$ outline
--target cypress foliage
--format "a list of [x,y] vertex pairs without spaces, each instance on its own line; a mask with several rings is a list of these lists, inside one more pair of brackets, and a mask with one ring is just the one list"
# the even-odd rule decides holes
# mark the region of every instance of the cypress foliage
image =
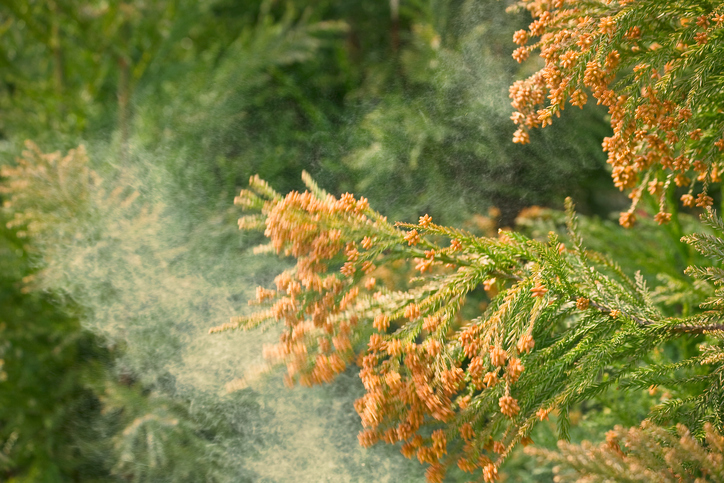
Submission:
[[574,481],[601,482],[613,481],[632,482],[648,482],[652,481],[671,482],[685,481],[716,482],[724,480],[724,439],[709,423],[704,428],[705,443],[700,442],[685,426],[679,424],[675,434],[649,423],[645,423],[639,428],[625,429],[619,425],[606,434],[606,441],[597,446],[585,442],[579,446],[560,441],[559,445],[560,453],[531,447],[526,449],[527,452],[556,462],[557,481],[563,482]]
[[[257,250],[296,258],[296,265],[256,292],[257,310],[210,331],[215,332],[282,322],[280,343],[265,350],[270,359],[286,364],[288,384],[328,383],[352,364],[357,365],[367,393],[354,405],[365,427],[358,438],[365,447],[380,441],[400,444],[402,453],[429,465],[428,480],[441,482],[452,465],[489,483],[518,444],[529,444],[535,425],[553,414],[561,440],[570,438],[573,411],[583,402],[600,400],[612,388],[630,393],[658,387],[677,388],[652,408],[642,429],[616,429],[605,447],[561,445],[559,453],[536,451],[548,459],[570,462],[574,477],[613,478],[629,475],[716,478],[721,471],[723,296],[724,225],[711,208],[721,170],[724,123],[722,114],[722,2],[524,0],[520,5],[534,16],[529,28],[515,33],[515,60],[524,61],[538,48],[545,62],[543,69],[511,87],[517,143],[529,142],[529,130],[550,124],[568,102],[581,108],[590,94],[609,109],[613,134],[604,142],[616,187],[630,192],[631,207],[619,217],[622,225],[631,228],[647,196],[659,212],[653,218],[678,240],[683,235],[676,197],[688,208],[707,207],[700,230],[682,240],[713,262],[689,267],[693,285],[678,276],[692,262],[691,251],[681,246],[681,267],[661,267],[661,284],[651,291],[648,278],[609,254],[585,248],[592,244],[568,201],[565,234],[550,233],[547,239],[506,231],[487,237],[437,224],[426,214],[415,224],[389,222],[362,197],[329,195],[304,173],[308,191],[281,195],[256,176],[235,202],[254,213],[239,220],[241,229],[262,229],[271,242]],[[226,50],[244,53],[248,62],[224,59],[219,70],[196,69],[198,84],[236,85],[230,79],[245,78],[236,96],[224,89],[194,105],[144,115],[155,127],[140,137],[157,138],[182,117],[199,115],[198,152],[218,159],[207,165],[173,161],[175,195],[186,200],[191,186],[205,193],[235,183],[226,161],[238,158],[278,178],[279,145],[296,155],[301,146],[323,146],[296,134],[288,144],[238,135],[235,130],[286,139],[287,133],[328,131],[343,110],[337,99],[329,119],[305,99],[307,74],[319,65],[312,59],[339,56],[321,38],[346,34],[352,46],[356,35],[343,24],[305,16],[297,22],[292,10],[277,23],[266,1],[250,34],[208,51],[208,59],[221,58]],[[130,272],[143,265],[159,268],[157,278],[197,285],[202,279],[177,277],[170,268],[179,253],[150,242],[133,246],[145,234],[154,235],[161,212],[151,209],[150,195],[91,170],[83,150],[47,155],[31,144],[17,167],[3,167],[3,193],[19,238],[29,236],[44,263],[39,286],[78,295],[90,287],[92,306],[114,312],[137,292],[109,283],[110,268],[75,272],[66,248],[76,244],[99,268],[110,258]],[[120,478],[135,481],[216,479],[216,473],[186,455],[206,453],[205,464],[222,465],[214,439],[229,422],[220,416],[214,426],[171,397],[173,384],[165,380],[164,364],[149,347],[169,339],[173,311],[158,316],[156,333],[135,324],[131,340],[150,339],[135,355],[149,393],[111,382],[102,402],[109,412],[118,457],[112,471]],[[454,96],[470,76],[462,63],[450,90],[440,82],[413,82],[422,90],[435,87],[453,99],[430,112],[443,120],[433,129],[424,124],[409,130],[409,139],[421,139],[410,152],[388,148],[390,160],[410,160],[410,172],[417,170],[418,156],[437,152],[444,161],[452,146],[476,159],[481,146],[464,147],[459,142],[489,111],[479,107],[469,123],[460,121]],[[136,92],[163,93],[144,84],[157,70],[137,48],[118,55],[121,76],[109,95],[118,98],[120,160],[132,160],[129,98]],[[457,63],[453,41],[439,38],[434,27],[412,29],[418,46],[399,56],[410,80],[435,62]],[[134,41],[163,53],[179,37],[190,49],[200,37],[179,24],[167,41],[158,37],[154,18],[174,18],[172,9],[147,18]],[[57,61],[55,85],[41,75],[41,89],[55,92],[60,112],[92,112],[81,96],[68,106],[62,63]],[[405,107],[381,117],[393,128],[413,111],[400,96],[390,103]],[[278,101],[284,91],[285,117],[266,109],[267,99]],[[92,19],[114,18],[127,28],[131,20],[102,9]],[[7,83],[2,105],[15,106],[14,84]],[[330,94],[358,76],[346,74],[330,84]],[[58,10],[50,26],[59,31],[66,14]],[[671,348],[698,348],[698,353],[671,354]],[[485,303],[477,313],[472,305],[484,295]],[[176,140],[190,132],[176,127]],[[351,158],[365,161],[364,148]],[[23,45],[16,35],[7,45]],[[376,109],[366,120],[377,123]]]
[[[654,303],[642,275],[631,278],[604,254],[585,250],[571,202],[567,206],[568,245],[552,232],[547,243],[505,230],[491,238],[478,237],[464,231],[436,225],[426,214],[417,224],[391,223],[370,208],[366,199],[346,194],[338,198],[323,192],[306,176],[309,191],[281,196],[256,177],[237,199],[237,203],[263,213],[239,219],[241,228],[263,228],[271,241],[269,248],[298,259],[295,267],[276,278],[276,290],[258,289],[257,302],[267,308],[211,331],[254,326],[273,320],[283,321],[286,328],[278,345],[267,350],[268,356],[286,364],[289,382],[307,385],[329,381],[355,361],[368,393],[355,404],[366,428],[360,435],[362,445],[403,442],[402,452],[430,464],[429,480],[440,482],[447,467],[456,463],[465,471],[483,467],[483,478],[489,482],[517,442],[526,442],[534,425],[556,410],[560,439],[569,439],[568,413],[575,404],[594,398],[611,387],[644,388],[654,385],[706,384],[706,391],[686,399],[671,399],[651,410],[654,421],[685,421],[696,429],[706,422],[721,430],[721,389],[718,368],[705,375],[688,375],[680,371],[705,362],[716,365],[720,352],[715,343],[699,357],[671,364],[652,362],[650,354],[665,342],[707,333],[717,340],[721,335],[720,314],[711,311],[691,317],[666,317]],[[399,259],[412,264],[419,273],[405,290],[376,280],[376,267],[389,266]],[[492,297],[488,307],[478,318],[464,320],[460,309],[475,288],[483,286]],[[711,255],[724,240],[701,233],[685,240]],[[720,274],[716,269],[693,268],[689,271],[710,279]],[[704,218],[711,227],[721,228],[721,222],[711,213]],[[717,297],[706,304],[716,310]]]
[[647,190],[656,199],[660,208],[655,220],[662,224],[671,221],[671,193],[677,187],[688,188],[680,198],[685,206],[710,206],[714,201],[708,194],[709,184],[720,181],[721,153],[724,149],[724,122],[721,115],[722,91],[724,4],[717,2],[690,1],[661,3],[656,1],[576,2],[540,0],[526,0],[519,4],[529,10],[534,19],[528,29],[517,31],[513,39],[521,46],[512,54],[520,63],[527,59],[531,51],[539,50],[546,66],[528,78],[511,85],[510,96],[516,111],[512,118],[519,127],[514,136],[514,142],[525,143],[529,141],[529,129],[551,125],[553,115],[559,116],[566,104],[583,107],[590,91],[598,103],[608,107],[613,135],[605,139],[603,143],[616,187],[631,190],[632,206],[619,218],[623,226],[634,224],[636,205]]
[[[607,254],[586,250],[571,200],[567,201],[567,241],[552,231],[545,242],[512,232],[500,232],[496,238],[434,224],[428,215],[420,217],[418,224],[390,223],[365,200],[346,193],[338,199],[322,190],[305,174],[308,191],[282,196],[253,176],[249,190],[243,190],[235,203],[262,213],[240,218],[241,229],[263,229],[270,242],[264,249],[296,258],[297,265],[276,278],[276,290],[259,288],[256,301],[264,308],[235,319],[211,332],[281,321],[285,325],[279,344],[267,350],[268,356],[287,365],[288,382],[309,385],[332,380],[352,362],[358,365],[367,394],[355,403],[365,429],[359,434],[361,444],[402,443],[403,454],[429,464],[428,481],[442,481],[450,465],[478,474],[484,482],[497,479],[498,468],[518,443],[529,443],[531,429],[556,411],[559,439],[568,440],[571,411],[579,402],[594,400],[613,387],[628,391],[660,386],[687,388],[651,408],[648,420],[663,425],[679,424],[679,432],[711,437],[722,431],[722,269],[694,266],[686,270],[705,292],[715,287],[702,313],[664,314],[642,274],[631,277]],[[685,206],[707,208],[702,218],[711,233],[696,233],[681,239],[720,266],[724,257],[723,223],[710,208],[712,183],[719,182],[722,149],[721,58],[724,58],[719,39],[724,25],[722,4],[709,2],[617,2],[522,1],[535,18],[528,30],[517,31],[515,41],[523,46],[513,54],[520,61],[539,48],[546,67],[511,88],[517,130],[514,142],[528,142],[527,129],[547,126],[568,101],[575,106],[586,104],[586,90],[609,109],[613,132],[604,142],[616,187],[630,190],[631,206],[619,223],[630,228],[638,205],[647,192],[660,210],[653,219],[679,226],[677,207],[671,202],[678,186],[689,189],[681,198]],[[680,475],[713,472],[697,457],[680,459],[667,432],[648,423],[643,430],[632,430],[631,446],[638,440],[656,441],[662,446],[637,454],[645,466],[662,448],[674,447],[668,468]],[[677,340],[702,341],[699,355],[681,358],[661,357],[661,350]],[[481,286],[491,300],[481,315],[467,318],[461,310],[473,292]],[[403,283],[383,280],[387,269],[403,261],[420,273]],[[563,457],[583,450],[592,468],[602,456],[591,449],[562,445]],[[703,451],[698,443],[676,443]]]

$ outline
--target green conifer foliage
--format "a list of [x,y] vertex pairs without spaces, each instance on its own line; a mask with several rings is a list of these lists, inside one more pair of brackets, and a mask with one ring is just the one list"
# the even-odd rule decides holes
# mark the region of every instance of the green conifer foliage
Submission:
[[[256,301],[266,307],[211,331],[252,327],[273,320],[285,323],[280,343],[267,354],[286,365],[290,383],[312,384],[330,381],[350,363],[357,363],[367,393],[355,405],[366,429],[359,434],[362,445],[402,442],[402,453],[429,464],[428,481],[442,481],[448,468],[455,464],[464,472],[482,468],[481,480],[495,481],[499,466],[518,442],[527,442],[533,427],[555,410],[559,437],[568,440],[571,410],[584,401],[596,400],[612,389],[633,391],[675,388],[650,408],[648,419],[662,425],[686,424],[695,435],[705,430],[716,447],[715,431],[722,432],[721,305],[722,223],[710,209],[702,219],[712,232],[691,234],[680,239],[713,261],[714,267],[689,267],[694,284],[670,275],[661,275],[662,286],[652,291],[640,271],[632,277],[606,254],[586,249],[571,202],[567,207],[567,242],[551,231],[546,242],[508,231],[489,238],[435,224],[427,214],[416,224],[391,224],[365,200],[347,193],[337,198],[323,191],[306,175],[307,191],[281,196],[256,177],[235,201],[262,214],[239,219],[242,229],[263,229],[270,242],[265,249],[296,258],[297,266],[276,278],[276,290],[259,288]],[[513,140],[528,143],[528,129],[547,126],[566,104],[583,107],[588,91],[609,110],[614,135],[604,140],[615,185],[631,191],[632,207],[621,215],[620,224],[632,227],[638,203],[648,191],[659,211],[653,219],[660,224],[673,222],[669,234],[683,236],[677,208],[671,202],[678,186],[690,189],[681,198],[685,206],[710,207],[709,186],[720,181],[722,141],[719,66],[722,55],[719,39],[724,19],[721,3],[575,2],[522,1],[534,18],[529,28],[515,33],[515,60],[524,61],[532,49],[540,49],[546,67],[511,87],[515,122],[521,126]],[[714,475],[722,469],[716,451],[684,463],[672,451],[665,472]],[[481,315],[467,319],[461,308],[479,286],[491,300]],[[421,274],[402,283],[386,276],[387,268],[403,260]],[[679,262],[691,263],[691,250],[679,246]],[[682,433],[682,445],[705,451]],[[666,448],[661,429],[647,429]],[[713,290],[713,296],[699,305],[697,299]],[[703,186],[696,199],[692,195],[698,180]],[[640,471],[660,471],[655,464]],[[698,344],[698,354],[686,353]]]
[[705,425],[703,432],[704,440],[698,438],[682,425],[677,425],[675,433],[646,422],[639,427],[628,429],[618,426],[606,434],[606,442],[596,446],[588,442],[577,445],[559,441],[559,452],[530,447],[525,452],[556,462],[556,481],[565,482],[667,482],[694,481],[698,483],[724,481],[724,438],[709,424]]
[[[202,338],[202,326],[219,312],[232,313],[250,296],[243,281],[257,282],[256,307],[211,332],[275,324],[281,336],[266,355],[286,365],[288,384],[312,385],[359,372],[365,391],[354,406],[364,427],[358,439],[365,446],[381,441],[400,445],[403,454],[428,465],[428,480],[439,481],[460,470],[488,482],[496,479],[503,463],[549,416],[563,441],[570,437],[580,413],[592,414],[608,403],[633,402],[648,420],[639,430],[616,429],[607,447],[561,445],[560,453],[537,451],[549,459],[570,461],[573,478],[720,478],[724,391],[721,385],[724,224],[708,209],[702,226],[677,207],[711,207],[722,168],[722,2],[524,0],[534,22],[514,35],[518,61],[539,48],[544,64],[524,63],[521,72],[543,68],[511,88],[517,141],[531,145],[502,147],[512,131],[504,92],[518,71],[499,58],[507,48],[496,29],[501,8],[470,2],[245,2],[141,2],[56,0],[50,4],[10,0],[2,5],[0,109],[4,153],[13,153],[26,134],[66,146],[114,128],[111,152],[92,164],[83,148],[49,155],[32,143],[19,161],[2,166],[2,192],[9,217],[3,250],[33,256],[33,270],[19,262],[3,283],[0,383],[18,388],[19,408],[5,398],[0,409],[0,460],[5,476],[34,480],[37,474],[144,481],[253,480],[251,447],[258,451],[250,371],[221,388],[198,374],[229,369],[234,339]],[[656,234],[624,235],[602,222],[577,218],[572,205],[530,225],[530,234],[490,230],[487,236],[437,223],[497,203],[509,223],[522,203],[554,201],[564,187],[583,171],[577,159],[592,154],[601,117],[595,110],[566,120],[577,145],[561,149],[557,133],[532,134],[570,104],[582,107],[590,94],[609,109],[613,133],[605,142],[616,186],[630,192],[633,203],[620,222],[647,231],[666,223]],[[254,213],[239,220],[240,228],[262,230],[269,239],[255,254],[275,252],[296,262],[270,283],[262,257],[237,253],[250,239],[238,240],[229,228],[230,210],[216,208],[242,177],[256,171],[286,191],[300,185],[296,177],[306,166],[337,192],[353,186],[408,221],[429,210],[417,223],[391,223],[364,198],[329,195],[304,172],[307,191],[281,195],[256,176],[235,202]],[[60,317],[38,293],[25,298],[19,288],[48,290],[65,297],[75,317]],[[90,335],[79,331],[76,317],[108,338],[110,349],[97,349]],[[83,411],[93,415],[92,429],[72,424]],[[118,357],[116,374],[99,362],[111,352]],[[54,399],[38,404],[38,393],[48,386]],[[262,335],[247,333],[246,343],[261,345]],[[657,213],[649,217],[640,200],[649,201]],[[61,380],[34,368],[63,371]],[[30,332],[22,327],[27,313],[35,322]],[[155,150],[151,161],[143,160],[145,146]],[[47,415],[32,424],[26,415]],[[24,374],[37,380],[23,387]]]
[[[439,482],[448,467],[456,462],[463,471],[483,467],[483,479],[490,481],[500,464],[517,443],[527,438],[536,423],[557,411],[559,438],[568,439],[570,410],[575,404],[595,398],[613,386],[626,388],[703,383],[706,390],[689,398],[673,398],[652,409],[651,418],[662,421],[681,420],[677,410],[686,408],[686,421],[700,426],[706,421],[721,429],[719,371],[703,375],[680,374],[677,370],[714,358],[715,349],[707,349],[703,356],[670,364],[650,357],[666,341],[703,334],[722,334],[718,313],[687,317],[666,317],[655,305],[642,274],[632,278],[604,254],[585,250],[571,202],[568,206],[568,246],[551,232],[547,243],[502,230],[497,238],[485,238],[434,224],[427,214],[416,224],[390,224],[363,199],[347,194],[338,199],[322,191],[306,176],[309,191],[281,196],[256,177],[236,201],[245,208],[261,210],[262,214],[240,218],[240,228],[263,228],[273,251],[296,257],[297,266],[276,278],[276,290],[258,289],[257,301],[269,308],[212,330],[252,327],[267,321],[284,321],[286,331],[269,356],[287,364],[289,381],[304,384],[327,382],[355,360],[368,393],[355,404],[366,429],[359,435],[362,444],[403,442],[402,453],[431,464],[427,477]],[[387,266],[397,259],[413,263],[419,274],[407,289],[376,282],[376,266]],[[461,319],[460,311],[469,293],[481,286],[492,296],[487,310],[472,320]],[[712,235],[693,235],[687,240],[712,255]],[[720,222],[710,214],[706,219],[713,228]]]
[[621,225],[630,226],[634,223],[636,205],[647,190],[655,199],[660,209],[655,220],[661,224],[671,221],[671,193],[679,186],[689,190],[680,197],[685,206],[710,206],[714,200],[707,194],[710,183],[721,181],[721,154],[724,149],[724,126],[719,106],[722,102],[722,39],[724,35],[724,5],[720,2],[687,1],[662,3],[657,1],[574,2],[541,0],[526,0],[519,3],[534,16],[529,28],[515,32],[514,41],[521,45],[512,55],[520,62],[525,61],[532,51],[539,50],[546,66],[528,78],[511,85],[510,95],[514,109],[513,121],[520,126],[514,137],[515,142],[528,143],[530,129],[550,125],[554,114],[559,116],[566,104],[582,107],[591,93],[598,103],[608,107],[613,135],[604,139],[603,148],[607,152],[614,182],[619,189],[631,190],[632,206],[621,215]]

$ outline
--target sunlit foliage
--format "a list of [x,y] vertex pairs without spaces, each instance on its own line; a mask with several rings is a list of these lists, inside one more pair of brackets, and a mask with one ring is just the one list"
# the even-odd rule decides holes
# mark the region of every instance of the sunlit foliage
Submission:
[[[562,446],[562,453],[539,452],[550,459],[579,457],[588,471],[603,460],[635,467],[690,447],[696,457],[646,469],[705,478],[722,428],[721,337],[722,224],[709,210],[703,226],[686,213],[714,203],[721,162],[720,4],[705,3],[524,1],[514,17],[502,16],[504,5],[467,0],[423,2],[254,1],[8,1],[0,5],[0,114],[4,223],[0,267],[8,267],[0,300],[0,377],[4,396],[0,419],[0,464],[6,477],[33,481],[38,472],[62,478],[140,481],[312,480],[347,472],[364,481],[419,479],[418,468],[384,444],[363,452],[347,439],[362,422],[361,443],[395,442],[406,456],[427,464],[429,480],[493,479],[522,453],[515,448],[557,425],[557,437],[576,439],[581,419],[609,429],[621,417],[628,426],[650,419],[630,440],[661,444],[645,454],[620,446],[623,458],[588,447]],[[610,110],[613,133],[605,142],[616,186],[630,191],[633,203],[620,219],[628,227],[639,217],[639,232],[625,235],[604,221],[533,207],[516,216],[527,203],[562,203],[564,193],[576,196],[582,211],[619,209],[616,199],[579,181],[600,171],[603,112],[591,106],[538,133],[567,102],[582,107],[590,93]],[[333,383],[332,387],[286,392],[259,373],[255,349],[280,333],[282,339],[264,350],[271,360],[286,364],[288,384]],[[545,67],[512,89],[521,144],[507,143],[514,130],[505,94],[510,83],[544,64],[511,62],[513,25],[532,13],[532,26],[514,34],[518,61],[540,49]],[[271,242],[253,253],[248,248],[262,236],[234,232],[230,195],[251,173],[260,172],[236,202],[257,213],[241,220],[240,227],[264,230]],[[269,333],[207,335],[206,330],[254,296],[251,284],[261,284],[250,312],[212,331],[275,324]],[[334,193],[361,192],[370,199],[328,195],[305,174],[308,191],[279,195],[297,187],[304,168]],[[641,199],[659,208],[654,221],[668,224],[655,232]],[[671,440],[676,423],[689,427],[685,444]],[[410,222],[391,224],[369,204]],[[469,218],[465,231],[442,226]],[[287,259],[270,263],[264,252],[277,252]],[[36,140],[16,159],[27,136]],[[497,223],[527,232],[496,231]],[[678,211],[678,196],[690,210]]]
[[559,453],[531,447],[526,452],[556,461],[557,482],[601,482],[618,481],[641,482],[665,482],[694,481],[698,483],[723,481],[724,476],[724,438],[708,423],[704,428],[704,442],[700,441],[682,424],[677,425],[676,434],[646,422],[639,427],[628,429],[618,426],[606,434],[606,441],[596,446],[588,442],[577,445],[569,444],[563,441],[559,443]]
[[[258,289],[256,302],[270,307],[247,317],[240,317],[211,331],[253,327],[267,321],[282,321],[285,327],[279,344],[266,350],[268,356],[286,364],[289,381],[308,385],[330,381],[350,363],[357,362],[367,393],[355,406],[366,429],[359,435],[362,445],[403,442],[402,453],[430,464],[428,480],[441,482],[447,467],[456,463],[464,472],[482,468],[485,481],[492,481],[499,465],[518,442],[526,442],[534,425],[556,410],[560,436],[568,438],[568,412],[573,405],[599,395],[611,386],[646,387],[655,384],[685,384],[689,379],[673,370],[701,364],[704,356],[674,364],[653,360],[648,356],[668,339],[705,333],[721,336],[719,312],[684,318],[665,317],[653,303],[642,276],[631,281],[613,260],[584,248],[571,206],[568,215],[569,244],[565,246],[553,232],[546,243],[503,231],[497,238],[480,238],[461,230],[439,226],[426,214],[415,224],[390,224],[364,199],[345,194],[339,199],[322,191],[307,177],[308,191],[280,196],[259,178],[251,178],[251,190],[243,190],[235,203],[263,213],[240,218],[241,229],[263,228],[271,243],[267,248],[296,259],[296,267],[276,277],[276,290]],[[684,400],[670,400],[652,410],[651,417],[659,421],[684,416],[696,426],[707,420],[721,428],[722,393],[716,370],[700,382],[708,381],[706,391]],[[383,284],[375,278],[376,266],[389,266],[395,259],[413,263],[419,274],[407,289]],[[478,317],[466,321],[459,313],[469,293],[482,286],[492,298],[488,308]],[[715,255],[701,240],[723,242],[708,235],[692,235],[688,241],[708,255]],[[721,222],[710,213],[707,220],[721,234]],[[691,268],[703,276],[716,277],[716,273]]]
[[521,63],[536,49],[545,61],[545,67],[528,78],[511,85],[510,94],[516,111],[511,118],[519,127],[514,136],[514,142],[528,143],[530,129],[550,125],[554,115],[559,116],[566,104],[583,107],[590,91],[598,103],[608,107],[613,134],[604,140],[603,149],[607,151],[615,185],[622,190],[630,190],[631,206],[620,218],[621,225],[630,226],[634,223],[636,205],[647,190],[658,201],[659,209],[655,219],[661,224],[671,220],[668,196],[677,187],[687,187],[688,191],[680,197],[685,206],[711,206],[714,200],[708,195],[710,183],[721,181],[724,124],[720,109],[723,99],[721,73],[723,68],[724,6],[721,2],[596,1],[584,2],[557,0],[527,0],[519,3],[533,14],[533,21],[528,28],[515,33],[514,40],[521,45],[512,55]]
[[[362,197],[328,195],[306,175],[307,191],[281,196],[256,177],[235,201],[262,214],[240,218],[241,229],[262,229],[271,242],[265,249],[296,258],[297,265],[276,278],[276,290],[259,288],[256,302],[269,308],[232,321],[211,331],[253,327],[268,321],[284,322],[280,344],[267,349],[268,356],[286,365],[289,382],[307,385],[330,381],[350,363],[357,363],[367,394],[354,405],[366,429],[360,433],[360,443],[402,443],[402,453],[428,464],[429,481],[442,481],[450,465],[474,472],[484,481],[497,480],[498,468],[518,442],[529,443],[531,429],[555,410],[560,438],[568,439],[570,409],[578,403],[597,398],[611,388],[637,390],[664,385],[689,389],[652,406],[648,418],[660,424],[685,423],[693,430],[722,431],[721,344],[721,295],[718,291],[698,310],[667,316],[655,302],[640,272],[631,280],[614,259],[585,248],[571,203],[567,208],[567,242],[552,231],[545,242],[502,230],[498,237],[483,238],[434,223],[426,214],[415,224],[391,224]],[[529,142],[528,129],[547,126],[568,101],[581,108],[587,101],[586,88],[609,110],[614,134],[604,141],[616,187],[631,190],[632,206],[619,218],[622,226],[632,227],[638,202],[647,190],[660,208],[654,219],[660,224],[673,220],[666,206],[676,187],[688,186],[683,204],[709,208],[702,218],[712,231],[682,238],[717,265],[722,263],[722,223],[711,210],[710,184],[719,181],[722,138],[718,102],[721,86],[715,75],[721,52],[717,42],[722,14],[719,6],[641,2],[534,2],[522,2],[534,16],[530,28],[515,33],[516,60],[525,61],[531,49],[541,49],[545,68],[511,87],[517,143]],[[697,357],[662,357],[662,350],[671,340],[708,336]],[[404,283],[383,283],[377,272],[402,259],[420,273]],[[468,320],[460,309],[479,286],[491,300],[480,316]],[[687,272],[706,283],[721,284],[719,269],[690,267]],[[670,284],[656,299],[674,305],[677,294]],[[704,186],[694,200],[692,173]]]

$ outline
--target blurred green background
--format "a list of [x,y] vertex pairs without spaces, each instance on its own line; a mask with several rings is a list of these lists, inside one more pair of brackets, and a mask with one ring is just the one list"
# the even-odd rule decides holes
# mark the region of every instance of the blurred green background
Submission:
[[[527,13],[506,12],[513,2],[493,0],[377,0],[361,2],[334,0],[147,0],[143,1],[3,0],[0,4],[0,164],[14,167],[28,138],[46,153],[86,145],[92,167],[105,181],[94,193],[97,206],[63,205],[47,231],[32,236],[4,226],[13,213],[5,209],[0,230],[0,479],[4,481],[422,481],[424,468],[401,457],[395,447],[358,448],[359,421],[351,404],[363,389],[352,370],[328,387],[288,391],[273,374],[250,388],[226,394],[224,385],[258,362],[261,345],[274,333],[206,337],[205,330],[242,310],[254,285],[268,283],[285,263],[254,255],[249,248],[261,240],[237,233],[232,199],[256,172],[280,192],[302,188],[300,173],[305,169],[329,192],[365,195],[376,209],[394,219],[410,221],[427,212],[438,222],[482,229],[479,217],[497,207],[499,226],[511,226],[520,210],[533,204],[561,208],[564,196],[573,196],[581,212],[604,217],[628,202],[612,186],[600,145],[608,130],[604,111],[587,105],[534,135],[527,146],[513,144],[508,85],[540,68],[535,59],[521,66],[511,59],[513,32],[528,23]],[[135,191],[154,219],[112,204],[106,194],[116,188]],[[547,481],[548,470],[513,457],[508,481]],[[554,445],[550,432],[539,437]],[[449,481],[467,481],[453,472]],[[43,283],[29,283],[37,273]]]

